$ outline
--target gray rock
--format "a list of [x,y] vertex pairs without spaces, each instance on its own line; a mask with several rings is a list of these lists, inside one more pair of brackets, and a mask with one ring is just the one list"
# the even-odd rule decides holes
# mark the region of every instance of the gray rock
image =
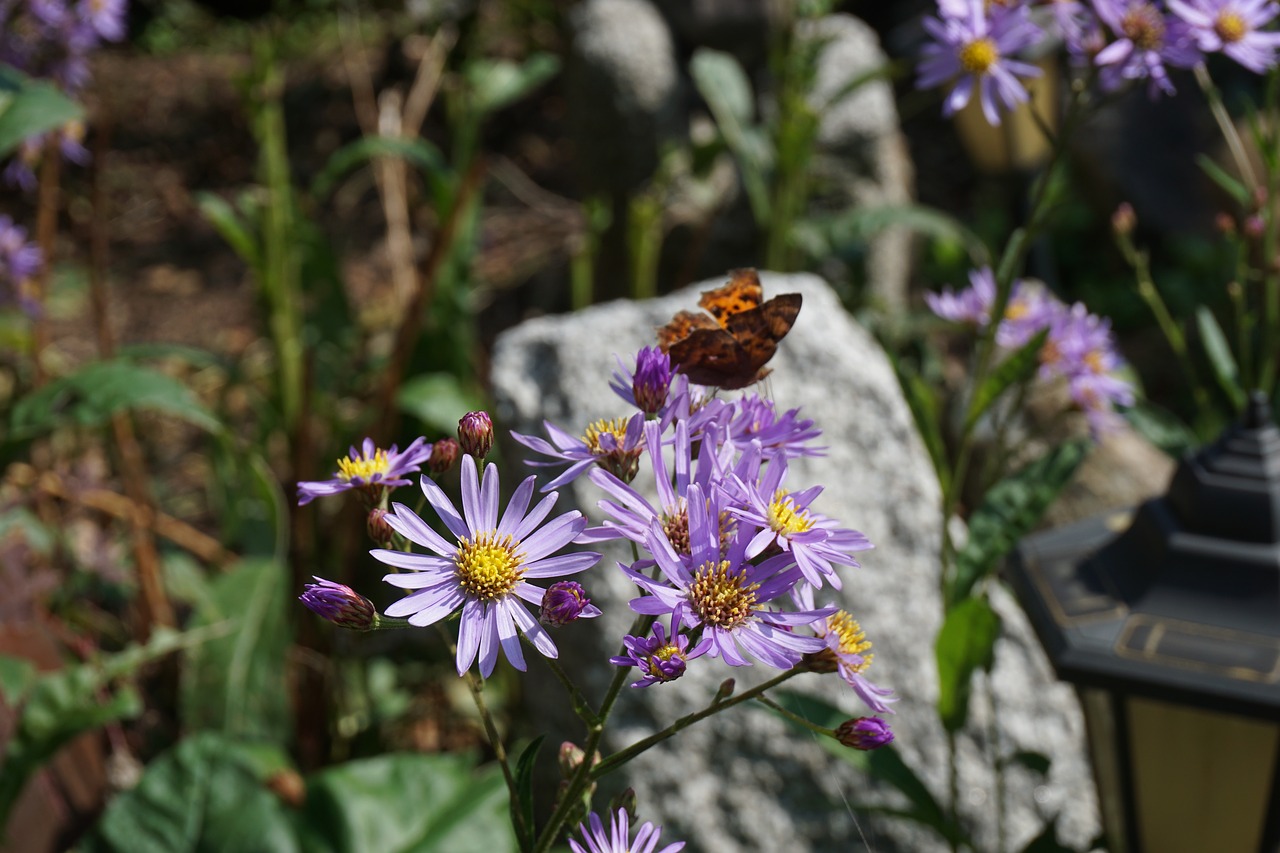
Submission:
[[657,166],[661,144],[680,131],[681,81],[671,35],[660,13],[647,0],[590,0],[576,7],[569,16],[574,37],[566,73],[566,89],[571,129],[575,140],[578,166],[590,190],[627,194],[645,182]]
[[[791,484],[825,484],[817,509],[867,534],[877,548],[862,555],[863,568],[847,572],[840,604],[858,618],[875,646],[876,659],[867,676],[899,692],[893,723],[900,752],[940,802],[948,801],[945,737],[932,710],[938,693],[932,646],[942,618],[937,579],[940,530],[938,485],[888,360],[872,338],[848,316],[829,287],[813,275],[762,275],[767,294],[800,291],[805,301],[798,321],[772,361],[775,371],[765,386],[781,409],[799,407],[823,429],[827,456],[794,462]],[[868,805],[907,806],[900,794],[829,755],[819,744],[756,707],[740,707],[706,720],[632,762],[606,790],[634,786],[643,817],[665,824],[669,835],[707,853],[758,851],[942,850],[938,836],[916,825],[870,813]],[[990,754],[1031,750],[1049,755],[1054,763],[1046,779],[1016,768],[1005,773],[1004,834],[1007,849],[1018,849],[1056,815],[1065,841],[1082,847],[1097,830],[1096,802],[1083,746],[1083,721],[1071,689],[1056,682],[1023,616],[1007,596],[994,596],[1005,625],[993,673],[977,685],[971,727],[959,736],[958,799],[980,850],[997,849]],[[539,432],[544,417],[573,432],[596,418],[625,414],[625,406],[606,388],[615,353],[629,359],[677,309],[695,306],[699,289],[722,283],[717,280],[656,301],[606,303],[575,315],[533,319],[498,338],[492,374],[499,431]],[[761,666],[733,669],[710,660],[677,683],[623,692],[605,749],[613,751],[706,704],[724,678],[735,677],[739,690],[772,674]],[[605,661],[632,620],[625,603],[636,591],[617,571],[594,571],[581,579],[606,615],[567,627],[559,636],[562,663],[594,698],[611,675]],[[527,691],[533,727],[580,743],[584,734],[553,683]],[[804,675],[789,683],[859,716],[867,712],[837,676]],[[565,489],[562,498],[598,518],[598,490],[585,478]],[[507,459],[522,458],[517,447],[507,445]],[[627,559],[620,548],[605,559]]]
[[[826,42],[819,57],[815,85],[809,100],[821,112],[816,165],[825,192],[819,201],[828,209],[862,208],[903,205],[913,201],[914,172],[901,130],[891,84],[880,78],[865,82],[841,96],[849,82],[889,64],[874,30],[860,20],[848,15],[834,15],[802,23],[798,37]],[[904,228],[885,229],[870,241],[866,263],[867,296],[885,310],[900,311],[907,307],[912,234]]]

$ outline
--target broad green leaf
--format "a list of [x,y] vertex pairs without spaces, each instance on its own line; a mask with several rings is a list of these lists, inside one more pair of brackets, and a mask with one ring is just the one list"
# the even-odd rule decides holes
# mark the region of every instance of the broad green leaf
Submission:
[[468,63],[465,72],[469,83],[471,102],[469,107],[482,117],[515,102],[555,75],[559,69],[559,61],[554,55],[547,53],[533,53],[522,64],[500,59],[495,60],[483,59]]
[[[902,817],[934,829],[944,838],[961,842],[965,837],[964,831],[948,819],[943,809],[920,778],[905,762],[892,744],[867,752],[846,747],[833,738],[819,737],[818,741],[828,752],[896,789],[906,797],[912,806],[905,810],[894,810],[856,802],[849,804],[854,808]],[[815,696],[783,690],[771,694],[772,698],[787,710],[817,725],[833,729],[850,718],[848,713]],[[787,720],[799,730],[801,724]]]
[[83,115],[83,108],[51,83],[26,76],[11,66],[0,64],[0,160],[7,158],[25,139],[59,128]]
[[699,93],[706,102],[726,144],[737,160],[752,210],[759,224],[764,225],[769,221],[770,210],[766,172],[770,162],[768,141],[759,128],[753,128],[754,98],[750,82],[737,60],[731,54],[700,47],[694,53],[690,63],[690,72]]
[[250,227],[245,218],[229,203],[221,197],[209,192],[197,193],[197,203],[202,213],[219,234],[236,253],[256,274],[261,275],[263,268],[262,252],[259,247],[258,239],[251,233]]
[[406,139],[390,137],[363,137],[346,145],[334,152],[311,184],[311,197],[317,200],[326,198],[344,177],[362,165],[380,157],[399,157],[420,169],[429,176],[448,172],[450,167],[437,147],[424,139]]
[[1240,181],[1229,174],[1211,158],[1201,153],[1196,155],[1196,162],[1208,177],[1242,206],[1247,206],[1250,202],[1250,193],[1247,187]]
[[969,538],[964,548],[956,555],[954,577],[948,588],[947,601],[949,608],[966,599],[977,582],[988,575],[1019,540],[1034,528],[1057,496],[1070,481],[1090,448],[1089,442],[1081,440],[1060,445],[993,486],[969,521]]
[[151,763],[136,787],[114,798],[86,846],[89,853],[204,853],[244,851],[269,851],[283,853],[301,850],[295,819],[285,804],[266,787],[261,758],[252,748],[217,734],[206,732],[191,736]]
[[534,771],[538,754],[546,736],[541,734],[524,749],[517,760],[515,778],[520,810],[524,825],[531,835],[527,840],[531,843],[535,826],[534,797]]
[[291,719],[286,681],[286,655],[291,639],[288,619],[284,609],[291,600],[286,593],[288,572],[283,563],[268,559],[247,559],[211,582],[209,594],[213,604],[198,611],[194,621],[198,626],[230,621],[232,628],[228,635],[188,652],[181,688],[181,708],[184,727],[191,730],[213,729],[240,738],[255,738],[284,743],[289,735]]
[[945,444],[941,432],[941,416],[934,391],[920,375],[902,364],[899,359],[893,359],[901,386],[913,416],[918,431],[929,454],[940,483],[945,491],[950,473]]
[[989,409],[1007,390],[1016,385],[1033,379],[1040,365],[1040,356],[1050,330],[1046,328],[1041,330],[1023,345],[1006,356],[998,363],[975,392],[969,407],[967,419],[966,432],[970,430]]
[[182,633],[158,628],[147,644],[131,646],[120,652],[93,661],[42,674],[32,678],[22,676],[19,665],[7,664],[6,687],[19,685],[19,678],[27,681],[19,699],[19,715],[0,767],[0,829],[30,775],[51,758],[62,746],[81,733],[120,719],[136,716],[142,709],[141,699],[131,687],[121,686],[109,690],[117,680],[131,676],[142,666],[178,650],[205,642],[222,630],[222,626],[211,626],[202,630]]
[[517,849],[510,828],[505,784],[495,766],[476,773],[464,755],[391,754],[332,767],[308,777],[307,798],[301,820],[325,845],[319,848],[337,853],[431,853],[454,850],[508,853]]
[[1158,448],[1175,459],[1179,459],[1187,452],[1199,446],[1200,442],[1194,431],[1173,414],[1144,400],[1124,412],[1125,417],[1136,431]]
[[459,378],[449,373],[430,373],[414,377],[402,384],[397,394],[398,407],[418,420],[425,426],[445,434],[456,432],[459,419],[468,412],[483,408],[483,402],[479,396],[465,388]]
[[174,416],[209,432],[220,432],[222,426],[190,389],[177,379],[156,370],[122,358],[91,363],[29,394],[14,404],[10,419],[11,439],[22,439],[48,433],[65,426],[97,427],[105,424],[117,413],[132,410],[148,410]]
[[965,248],[975,266],[990,265],[990,254],[982,239],[959,220],[939,210],[923,205],[907,204],[870,207],[856,207],[840,213],[806,218],[797,227],[815,230],[832,246],[839,247],[862,243],[885,229],[899,227],[939,240],[953,242]]
[[967,717],[972,676],[977,669],[989,669],[994,659],[994,647],[1000,631],[1000,619],[984,598],[966,598],[949,610],[935,641],[935,652],[939,676],[938,712],[941,720],[947,731],[954,732],[964,727]]
[[1237,364],[1226,338],[1211,310],[1205,305],[1197,306],[1196,318],[1201,340],[1215,377],[1219,385],[1230,400],[1236,411],[1242,410],[1245,404],[1245,391],[1241,388]]
[[1043,753],[1023,750],[1015,753],[1009,758],[1009,762],[1017,764],[1041,775],[1047,775],[1051,767],[1052,762],[1049,756]]
[[0,697],[6,705],[17,706],[34,684],[39,676],[34,663],[24,658],[5,655],[0,655]]

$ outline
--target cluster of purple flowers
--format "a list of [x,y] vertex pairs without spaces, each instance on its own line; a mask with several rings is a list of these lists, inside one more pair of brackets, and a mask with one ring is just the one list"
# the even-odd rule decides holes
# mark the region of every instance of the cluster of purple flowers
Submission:
[[28,240],[27,230],[5,215],[0,215],[0,306],[17,305],[33,311],[35,306],[28,306],[27,284],[42,268],[42,254],[38,246]]
[[[79,95],[90,80],[89,57],[104,42],[119,41],[125,37],[127,0],[0,0],[0,63],[11,65],[29,76],[51,80],[70,95]],[[29,191],[35,187],[34,165],[47,147],[56,145],[64,158],[79,163],[87,162],[88,153],[82,144],[83,127],[78,121],[58,130],[24,140],[15,158],[2,173],[6,182]]]
[[[993,125],[999,125],[1001,111],[1011,110],[1029,98],[1023,81],[1038,76],[1038,68],[1016,58],[1035,51],[1052,36],[1063,39],[1072,57],[1095,68],[1103,91],[1114,91],[1130,81],[1146,80],[1151,97],[1175,92],[1168,69],[1195,67],[1209,53],[1219,52],[1258,74],[1275,67],[1280,33],[1264,29],[1280,14],[1280,5],[1271,0],[1043,0],[938,0],[938,14],[923,21],[930,40],[923,50],[916,86],[922,88],[952,85],[943,106],[947,116],[968,104],[976,88],[985,118]],[[1046,15],[1038,7],[1048,7]]]
[[[1074,402],[1084,411],[1095,437],[1115,428],[1122,422],[1114,407],[1134,405],[1133,388],[1117,375],[1125,363],[1117,351],[1108,320],[1089,313],[1082,303],[1067,306],[1043,288],[1018,281],[1014,283],[1008,304],[996,330],[996,342],[1001,348],[1012,349],[1023,346],[1042,330],[1049,330],[1040,354],[1040,379],[1047,381],[1064,380]],[[982,327],[990,323],[996,292],[994,276],[988,267],[970,272],[970,286],[958,293],[946,288],[939,294],[927,293],[925,299],[932,312],[946,320]]]

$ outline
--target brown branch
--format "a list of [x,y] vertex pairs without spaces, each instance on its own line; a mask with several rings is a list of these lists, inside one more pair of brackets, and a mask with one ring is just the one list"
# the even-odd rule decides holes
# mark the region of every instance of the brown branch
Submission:
[[55,255],[60,201],[60,189],[61,153],[55,137],[51,135],[42,148],[38,188],[37,215],[37,240],[42,256],[42,268],[34,278],[34,292],[30,295],[37,307],[33,331],[33,355],[34,383],[38,388],[46,379],[43,366],[43,356],[50,339],[48,317],[45,303],[49,293]]

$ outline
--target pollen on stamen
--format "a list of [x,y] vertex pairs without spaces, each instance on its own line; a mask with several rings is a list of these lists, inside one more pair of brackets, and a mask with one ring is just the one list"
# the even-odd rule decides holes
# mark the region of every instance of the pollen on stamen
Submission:
[[371,458],[361,457],[354,459],[346,457],[337,460],[339,477],[349,482],[357,478],[369,481],[376,475],[386,475],[390,469],[388,456],[385,450],[377,449]]
[[1214,31],[1224,43],[1228,44],[1238,42],[1248,34],[1248,26],[1242,17],[1237,13],[1230,10],[1223,9],[1214,23]]
[[759,587],[759,583],[747,583],[744,572],[732,572],[729,561],[721,561],[717,563],[705,563],[696,571],[694,581],[690,588],[690,601],[693,609],[702,622],[726,630],[732,630],[748,622],[757,602],[756,592]]
[[999,51],[994,40],[987,38],[979,38],[964,45],[959,51],[958,58],[960,65],[966,72],[977,75],[984,74],[999,61],[1000,57]]
[[628,418],[599,419],[587,427],[583,437],[584,442],[601,467],[613,474],[626,483],[631,482],[638,472],[641,450],[639,446],[629,449],[625,449]]
[[837,612],[828,618],[828,630],[839,638],[839,655],[844,656],[856,655],[862,657],[862,663],[852,668],[856,672],[862,672],[871,664],[874,655],[864,654],[873,644],[865,639],[865,632],[861,629],[860,624],[847,612],[842,610]]
[[509,595],[522,578],[524,573],[522,555],[516,551],[516,544],[512,536],[487,532],[478,535],[475,540],[461,539],[455,559],[460,588],[469,595],[482,601],[493,601]]

